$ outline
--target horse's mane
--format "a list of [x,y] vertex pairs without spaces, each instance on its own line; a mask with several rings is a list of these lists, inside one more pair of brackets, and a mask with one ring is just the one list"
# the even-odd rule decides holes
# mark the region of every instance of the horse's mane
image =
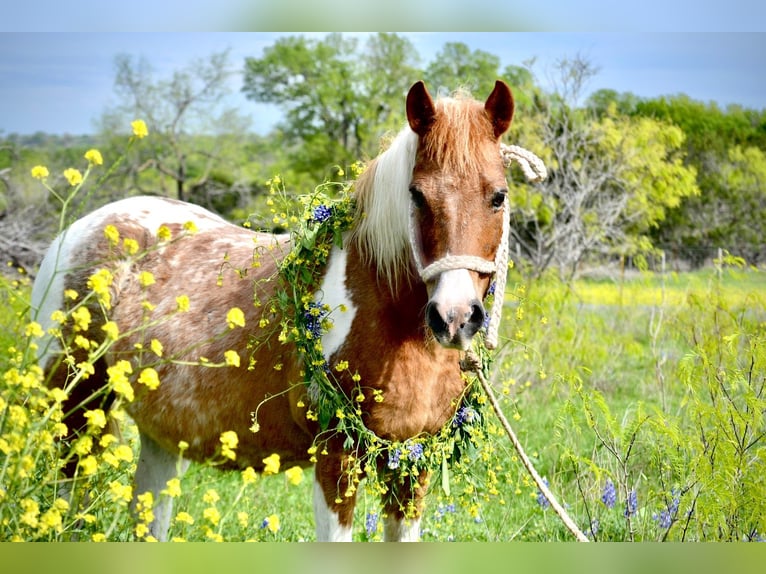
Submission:
[[[419,137],[406,125],[391,142],[388,148],[370,162],[356,183],[357,216],[350,239],[357,247],[365,261],[377,268],[379,277],[387,282],[394,292],[402,280],[409,280],[413,269],[411,248],[409,242],[410,206],[409,189],[418,150]],[[422,158],[446,171],[463,176],[479,170],[482,163],[491,159],[482,156],[486,147],[478,145],[493,137],[491,125],[483,111],[483,104],[472,99],[466,92],[458,92],[452,97],[439,98],[435,101],[436,117],[428,134],[420,142]]]

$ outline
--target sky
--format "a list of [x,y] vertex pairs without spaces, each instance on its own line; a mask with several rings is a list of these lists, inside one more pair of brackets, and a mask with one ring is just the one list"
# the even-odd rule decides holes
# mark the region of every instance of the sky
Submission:
[[[766,32],[588,32],[399,32],[413,42],[424,68],[448,42],[461,42],[499,56],[502,70],[507,64],[520,65],[534,58],[538,80],[545,88],[556,61],[582,55],[599,69],[585,90],[589,93],[603,87],[648,98],[683,93],[697,100],[725,105],[738,104],[749,108],[766,109]],[[117,103],[114,88],[114,60],[117,53],[147,58],[159,78],[168,77],[171,72],[215,52],[230,49],[230,62],[239,68],[248,56],[257,57],[280,36],[301,33],[249,32],[145,32],[83,33],[66,32],[60,33],[0,33],[0,134],[29,134],[39,131],[60,134],[93,134],[100,114]],[[249,101],[240,93],[241,74],[232,78],[229,103],[252,120],[251,129],[265,135],[280,118],[278,108]],[[371,33],[343,33],[363,39]],[[307,32],[310,37],[322,37],[325,33]]]

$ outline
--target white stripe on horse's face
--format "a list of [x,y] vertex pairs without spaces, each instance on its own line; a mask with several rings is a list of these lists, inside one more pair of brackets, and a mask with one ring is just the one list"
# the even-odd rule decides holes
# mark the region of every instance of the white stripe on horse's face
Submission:
[[352,323],[356,313],[356,308],[353,304],[346,286],[346,252],[338,247],[333,247],[327,268],[321,287],[317,302],[328,306],[331,310],[330,318],[333,324],[331,328],[323,335],[322,340],[323,355],[327,361],[339,349],[350,333]]
[[318,481],[314,479],[313,503],[317,538],[318,542],[352,542],[352,528],[349,526],[342,526],[339,521],[337,513],[330,509],[326,501],[323,490]]
[[454,269],[440,273],[426,309],[426,320],[438,342],[445,347],[465,350],[469,347],[473,336],[483,324],[484,318],[484,310],[469,271],[465,269]]

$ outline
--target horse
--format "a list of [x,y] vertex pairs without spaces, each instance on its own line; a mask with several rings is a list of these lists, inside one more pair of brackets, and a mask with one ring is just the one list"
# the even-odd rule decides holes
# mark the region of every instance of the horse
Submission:
[[[306,416],[313,398],[303,383],[305,362],[294,342],[275,340],[281,312],[266,303],[275,295],[280,266],[293,247],[291,236],[259,232],[231,223],[200,207],[163,197],[139,196],[114,201],[73,222],[48,248],[33,286],[32,309],[47,332],[53,312],[68,304],[67,294],[93,292],[95,275],[107,273],[109,280],[101,295],[79,303],[118,327],[121,334],[74,388],[66,387],[72,364],[77,364],[86,351],[72,349],[73,363],[62,362],[62,344],[50,339],[39,357],[52,385],[68,390],[66,426],[74,433],[85,428],[84,410],[111,405],[116,393],[109,380],[115,366],[131,377],[135,397],[123,405],[139,430],[140,446],[133,492],[152,491],[156,504],[150,530],[157,540],[166,540],[172,515],[172,499],[159,493],[193,461],[206,461],[220,454],[222,432],[234,431],[239,441],[229,467],[263,470],[265,457],[277,453],[283,465],[314,466],[313,504],[317,541],[351,541],[355,497],[346,468],[360,447],[332,435],[318,452],[312,446],[320,430],[316,417]],[[513,119],[514,101],[510,88],[499,79],[485,102],[461,95],[433,98],[421,80],[406,93],[406,124],[377,157],[372,158],[354,183],[352,223],[333,247],[310,295],[329,312],[330,328],[321,334],[321,354],[342,392],[349,396],[363,388],[356,405],[366,428],[381,440],[400,441],[436,434],[454,418],[467,384],[458,363],[487,318],[484,306],[502,241],[507,186],[499,142]],[[429,472],[420,473],[414,485],[397,479],[395,471],[388,471],[387,495],[381,495],[384,541],[418,541]],[[160,385],[151,391],[135,380],[145,364],[154,364]],[[81,327],[85,336],[99,344],[107,336],[97,321]],[[199,361],[219,362],[229,350],[244,358],[220,368],[208,368]],[[150,363],[149,341],[161,341],[165,360]],[[253,412],[257,412],[257,432],[253,432]],[[242,316],[228,315],[236,307]]]

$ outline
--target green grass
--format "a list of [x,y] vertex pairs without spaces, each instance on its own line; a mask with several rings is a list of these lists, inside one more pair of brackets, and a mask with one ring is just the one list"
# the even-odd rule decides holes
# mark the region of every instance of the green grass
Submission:
[[[758,540],[766,529],[766,450],[763,443],[766,316],[766,273],[756,270],[728,266],[724,269],[662,276],[647,273],[624,281],[582,280],[569,287],[546,280],[530,283],[518,276],[509,281],[501,347],[496,352],[491,381],[505,412],[536,467],[582,529],[597,521],[597,540]],[[472,462],[466,474],[453,476],[449,496],[435,485],[422,522],[423,540],[542,541],[574,539],[553,512],[540,504],[538,493],[500,428],[488,437],[490,456]],[[181,480],[181,495],[176,501],[176,511],[186,511],[195,523],[175,522],[170,535],[189,540],[209,540],[211,532],[226,540],[313,540],[314,534],[311,500],[312,470],[307,470],[300,485],[289,484],[284,474],[262,476],[244,488],[240,473],[225,473],[197,464]],[[109,540],[132,540],[136,537],[126,504],[110,503],[105,493],[98,505],[92,506],[95,525],[82,524],[74,510],[69,511],[60,532],[47,534],[47,539],[68,539],[71,533],[87,539],[110,523]],[[0,371],[12,364],[8,347],[22,348],[29,284],[5,279],[0,286]],[[369,514],[379,512],[376,496],[361,488],[355,520],[354,540],[381,540],[381,524],[369,534],[364,527]],[[89,488],[106,493],[111,480],[129,484],[132,463],[89,477]],[[600,500],[608,479],[617,489],[615,506],[608,507]],[[638,496],[635,511],[625,518],[625,504],[631,490]],[[42,486],[37,494],[42,509],[56,496]],[[275,533],[262,526],[265,518],[277,515],[281,526]],[[222,516],[215,525],[204,517],[212,505]],[[2,527],[3,539],[14,537],[12,524]],[[135,449],[135,432],[126,424],[126,435]],[[212,489],[220,499],[212,503],[204,495]],[[738,449],[736,438],[749,437]],[[669,528],[661,514],[669,510]]]

